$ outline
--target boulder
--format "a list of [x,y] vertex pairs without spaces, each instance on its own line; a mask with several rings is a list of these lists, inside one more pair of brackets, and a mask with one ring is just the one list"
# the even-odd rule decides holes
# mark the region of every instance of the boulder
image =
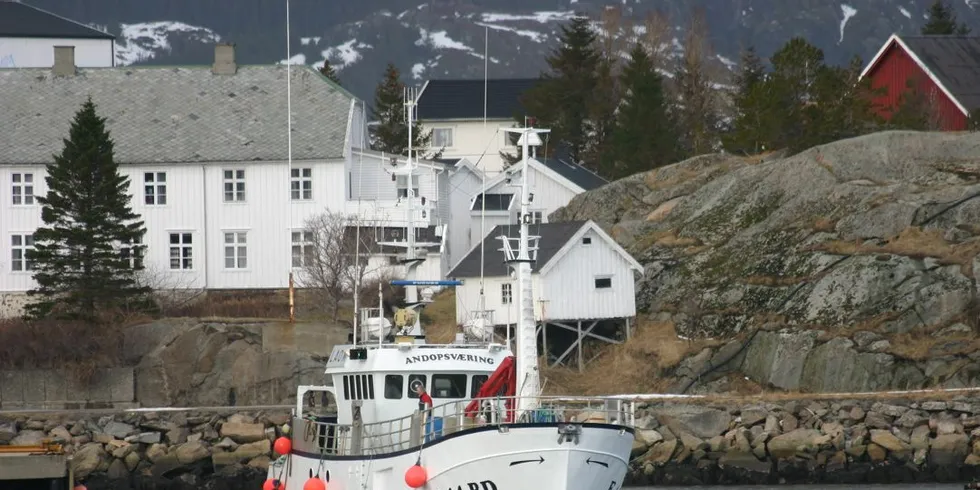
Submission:
[[265,428],[263,424],[232,422],[227,422],[221,425],[220,433],[221,437],[227,437],[239,443],[247,443],[254,442],[266,439]]
[[814,449],[816,445],[822,436],[819,431],[808,429],[797,429],[775,437],[768,441],[767,445],[769,452],[774,458],[781,459],[791,458],[796,455],[798,451],[808,451]]
[[108,456],[104,450],[102,444],[96,443],[90,443],[83,446],[74,453],[71,462],[72,469],[76,478],[83,479],[94,472],[108,470]]
[[210,452],[207,446],[203,443],[199,441],[182,444],[176,448],[175,453],[178,461],[182,464],[190,464],[209,457],[210,456]]

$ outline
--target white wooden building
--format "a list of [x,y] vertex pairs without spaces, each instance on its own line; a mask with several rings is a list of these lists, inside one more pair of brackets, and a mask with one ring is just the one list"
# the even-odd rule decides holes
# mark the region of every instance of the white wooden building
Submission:
[[[536,259],[532,267],[533,300],[536,320],[547,338],[547,327],[551,326],[612,342],[617,340],[593,334],[592,330],[601,322],[616,321],[625,326],[628,335],[630,321],[636,314],[634,282],[637,274],[643,274],[643,267],[593,221],[531,224],[529,231],[531,235],[540,237]],[[449,277],[463,281],[463,285],[456,288],[456,319],[460,325],[475,317],[488,318],[494,326],[508,326],[516,323],[519,315],[514,281],[506,264],[499,236],[517,237],[520,228],[515,224],[495,226],[482,243],[482,282],[481,277],[481,247],[477,246],[450,271]],[[484,290],[483,302],[480,296],[481,282]]]
[[[0,162],[0,315],[18,310],[24,300],[23,293],[34,286],[30,264],[25,257],[34,230],[43,224],[35,196],[45,194],[45,165],[60,152],[74,114],[90,94],[100,116],[106,117],[121,172],[129,178],[134,211],[141,215],[147,229],[143,261],[153,286],[165,289],[259,289],[287,287],[289,272],[301,267],[307,241],[302,233],[306,218],[323,210],[359,212],[370,226],[406,227],[404,183],[381,177],[387,156],[362,150],[367,140],[363,103],[310,67],[291,68],[293,137],[291,166],[287,150],[286,66],[237,66],[232,45],[217,45],[212,67],[138,67],[87,69],[75,67],[70,48],[59,48],[54,67],[34,69],[0,69]],[[429,173],[420,176],[420,195],[426,199],[424,219],[420,210],[415,226],[427,227],[431,235],[442,234],[439,203],[441,163],[423,162]],[[420,271],[420,278],[439,273],[438,248],[433,261]],[[388,256],[370,260],[393,263]]]
[[54,46],[74,46],[75,64],[80,67],[114,67],[115,36],[18,1],[0,0],[0,68],[22,68],[51,67],[54,63]]

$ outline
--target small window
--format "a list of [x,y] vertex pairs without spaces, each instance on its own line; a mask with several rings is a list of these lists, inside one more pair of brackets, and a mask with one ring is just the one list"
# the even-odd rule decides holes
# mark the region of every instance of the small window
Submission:
[[591,237],[583,237],[582,240],[582,244],[585,245],[590,245],[592,242]]
[[431,396],[434,398],[464,398],[466,394],[467,375],[463,374],[434,374],[432,378],[432,392]]
[[501,304],[507,305],[513,303],[513,297],[512,284],[508,283],[501,284]]
[[144,201],[146,205],[165,205],[167,202],[167,181],[165,172],[144,172]]
[[175,270],[188,270],[192,269],[192,233],[169,233],[170,269]]
[[34,193],[34,184],[33,173],[12,173],[12,205],[33,205],[35,200]]
[[239,169],[237,170],[223,170],[223,180],[224,202],[245,202],[245,170]]
[[312,168],[295,168],[291,170],[291,180],[290,187],[292,200],[312,200]]
[[245,269],[247,266],[247,255],[246,232],[229,232],[224,233],[225,255],[225,269]]
[[476,398],[480,390],[489,377],[488,375],[473,375],[472,380],[470,394],[470,398]]
[[432,130],[432,146],[437,148],[446,147],[453,147],[453,132],[452,128],[436,128]]
[[413,374],[408,376],[408,386],[409,388],[407,394],[409,398],[419,398],[418,394],[416,394],[412,388],[416,383],[420,383],[425,388],[427,379],[426,375]]
[[[396,182],[397,198],[408,198],[408,175],[398,175],[396,178]],[[412,178],[412,192],[414,197],[419,197],[419,176],[415,174]]]
[[373,375],[349,375],[343,377],[344,398],[348,400],[357,400],[374,399],[374,394]]
[[605,277],[601,278],[595,278],[595,289],[606,289],[612,287],[611,278],[609,277]]
[[385,380],[385,399],[399,399],[403,398],[404,393],[404,379],[402,375],[386,375]]
[[33,270],[33,265],[32,261],[28,256],[28,251],[34,250],[34,239],[33,234],[16,234],[11,236],[11,270],[14,272],[24,272]]
[[145,247],[143,247],[143,241],[142,236],[132,241],[128,241],[121,246],[120,249],[121,258],[128,261],[130,268],[134,270],[139,270],[144,269],[144,255]]
[[301,268],[312,263],[313,251],[313,242],[312,232],[303,230],[291,232],[292,249],[291,254],[291,262],[293,268]]

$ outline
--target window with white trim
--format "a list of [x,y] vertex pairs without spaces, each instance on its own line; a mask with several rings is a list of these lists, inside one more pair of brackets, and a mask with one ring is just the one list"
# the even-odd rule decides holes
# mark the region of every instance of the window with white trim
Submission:
[[166,172],[144,172],[144,201],[146,205],[167,205],[167,185]]
[[583,237],[581,240],[582,245],[589,246],[587,245],[591,245],[592,241],[592,238],[590,237]]
[[595,287],[597,289],[608,289],[612,288],[611,276],[604,276],[600,277],[596,277],[594,281]]
[[503,283],[505,284],[501,284],[501,304],[513,304],[513,295],[512,284],[508,283]]
[[233,170],[223,170],[223,180],[224,202],[245,202],[245,169],[235,169]]
[[228,232],[224,233],[225,269],[245,269],[247,266],[247,243],[246,232],[241,231],[239,232]]
[[300,268],[311,263],[312,259],[313,248],[312,239],[313,239],[312,232],[304,230],[299,230],[291,232],[292,238],[292,252],[291,260],[293,268]]
[[144,268],[144,255],[145,247],[142,247],[143,241],[142,237],[139,237],[134,240],[124,243],[120,248],[121,257],[125,260],[127,260],[131,269],[138,270]]
[[[408,175],[398,175],[396,178],[396,182],[397,196],[400,198],[408,198]],[[412,190],[414,197],[419,197],[419,176],[415,174],[412,178]]]
[[35,203],[34,190],[34,184],[33,173],[14,173],[11,175],[12,185],[12,205],[32,205]]
[[432,131],[432,146],[437,148],[448,147],[453,147],[453,128],[434,128]]
[[312,168],[291,168],[290,188],[292,200],[312,200]]
[[189,270],[193,268],[193,240],[191,232],[177,232],[169,234],[169,247],[170,269],[175,270]]
[[34,249],[34,239],[33,234],[15,234],[11,236],[11,272],[25,272],[33,270],[33,263],[27,256],[27,252]]

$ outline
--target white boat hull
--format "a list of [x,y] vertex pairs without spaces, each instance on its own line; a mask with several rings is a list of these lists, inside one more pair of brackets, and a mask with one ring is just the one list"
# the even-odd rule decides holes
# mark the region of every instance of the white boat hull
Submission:
[[604,424],[583,424],[577,441],[567,440],[560,442],[559,424],[509,424],[503,432],[495,426],[487,426],[460,431],[431,442],[421,448],[371,456],[324,457],[321,461],[315,454],[295,453],[288,458],[282,458],[270,467],[269,478],[281,478],[285,490],[301,490],[311,471],[326,479],[329,470],[328,489],[333,490],[389,490],[409,488],[405,482],[405,472],[419,460],[427,472],[428,482],[421,488],[445,490],[617,490],[622,486],[634,437],[633,431],[623,426]]

